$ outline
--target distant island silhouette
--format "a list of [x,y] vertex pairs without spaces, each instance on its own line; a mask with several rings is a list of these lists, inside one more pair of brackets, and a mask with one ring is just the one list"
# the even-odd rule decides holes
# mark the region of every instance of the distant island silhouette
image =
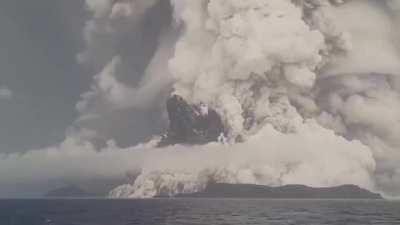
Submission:
[[88,192],[87,191],[75,186],[69,185],[71,186],[67,186],[55,189],[48,192],[43,196],[46,198],[83,198],[98,197],[102,197],[95,194]]
[[320,188],[316,188],[303,185],[289,185],[278,187],[272,187],[260,185],[244,184],[209,183],[203,191],[195,193],[179,194],[174,197],[193,198],[260,198],[283,199],[383,199],[381,195],[367,190],[354,185],[345,185],[334,187]]
[[[247,184],[209,183],[203,191],[192,193],[179,194],[174,196],[176,198],[249,198],[272,199],[384,199],[380,194],[372,192],[354,185],[345,185],[334,187],[316,188],[303,185],[289,185],[277,187],[273,187],[261,185]],[[107,196],[85,190],[76,186],[71,185],[55,189],[48,192],[43,196],[46,198],[106,198]],[[170,197],[168,196],[155,196],[158,197]]]

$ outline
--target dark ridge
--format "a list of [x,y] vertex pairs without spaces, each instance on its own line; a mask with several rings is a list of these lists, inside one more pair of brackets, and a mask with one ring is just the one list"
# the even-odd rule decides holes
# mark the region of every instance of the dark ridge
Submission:
[[45,194],[44,197],[49,198],[85,198],[96,197],[100,197],[102,196],[98,196],[92,193],[90,193],[78,187],[74,186],[67,186],[63,187],[56,189],[50,191]]
[[195,193],[185,194],[180,194],[175,197],[205,198],[260,198],[283,199],[382,199],[382,195],[366,190],[354,185],[347,185],[325,188],[315,188],[302,185],[289,185],[278,187],[272,187],[260,185],[243,184],[210,183],[205,189],[204,191]]

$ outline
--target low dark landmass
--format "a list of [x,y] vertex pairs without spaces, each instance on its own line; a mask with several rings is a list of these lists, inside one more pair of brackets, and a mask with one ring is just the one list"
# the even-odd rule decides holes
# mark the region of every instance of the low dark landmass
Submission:
[[373,193],[367,190],[354,185],[345,185],[336,187],[324,188],[315,188],[302,185],[290,185],[279,187],[271,187],[259,185],[243,184],[219,184],[213,183],[208,185],[204,191],[190,194],[180,194],[175,197],[205,198],[260,198],[283,199],[383,199],[380,194]]
[[108,179],[102,178],[98,179],[98,178],[91,179],[77,180],[66,185],[62,185],[57,188],[52,189],[43,195],[42,197],[51,198],[107,198],[110,190],[111,190],[123,183],[127,182],[125,177],[119,177],[117,178],[111,178],[113,179],[107,178]]
[[52,190],[47,193],[46,193],[44,197],[49,198],[85,198],[104,197],[91,193],[90,193],[78,187],[74,186],[67,186]]

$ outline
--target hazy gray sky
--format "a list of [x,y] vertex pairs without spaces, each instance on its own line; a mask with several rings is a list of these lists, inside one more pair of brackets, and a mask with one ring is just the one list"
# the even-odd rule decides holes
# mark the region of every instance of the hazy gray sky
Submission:
[[90,78],[80,65],[76,64],[76,55],[82,45],[81,32],[85,19],[85,13],[82,1],[46,0],[37,1],[15,0],[0,1],[0,86],[6,88],[13,93],[11,97],[0,99],[0,152],[7,152],[24,151],[34,148],[38,148],[59,142],[64,138],[65,129],[76,117],[75,105],[81,93],[89,87]]
[[[77,56],[84,48],[83,31],[88,15],[83,1],[46,0],[36,1],[14,0],[0,1],[0,27],[2,34],[0,38],[0,95],[4,96],[0,100],[0,152],[6,153],[15,152],[23,152],[33,149],[38,149],[59,143],[64,139],[66,129],[79,117],[75,106],[84,92],[89,90],[92,82],[92,76],[99,72],[77,62]],[[159,33],[170,19],[168,15],[159,12],[169,4],[159,4],[152,16],[145,18],[145,26],[139,26],[140,32],[126,33],[116,49],[125,58],[124,70],[120,72],[120,78],[127,82],[137,82],[142,75],[157,46]],[[154,126],[154,119],[160,117],[158,113],[122,110],[117,117],[104,115],[102,120],[91,123],[80,123],[85,126],[94,126],[108,138],[114,138],[123,145],[129,145],[152,135],[155,131],[160,129],[159,124]],[[134,114],[137,119],[126,120]],[[10,91],[12,96],[7,95]],[[113,127],[118,127],[116,131]]]

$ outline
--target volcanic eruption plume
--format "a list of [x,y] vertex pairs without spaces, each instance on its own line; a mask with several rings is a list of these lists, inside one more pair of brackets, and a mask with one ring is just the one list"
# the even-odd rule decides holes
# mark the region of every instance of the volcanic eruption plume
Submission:
[[[154,155],[143,161],[139,176],[131,183],[117,188],[110,193],[115,197],[149,197],[161,194],[169,195],[199,190],[210,180],[221,182],[278,185],[297,183],[318,186],[329,186],[350,183],[392,194],[400,181],[396,163],[400,159],[398,151],[400,130],[399,71],[398,36],[395,31],[399,1],[261,0],[171,0],[170,4],[173,20],[169,28],[160,35],[159,48],[155,53],[156,65],[150,64],[148,70],[155,71],[151,67],[165,68],[154,72],[146,73],[136,85],[130,85],[119,79],[117,70],[121,67],[122,55],[106,50],[110,62],[100,60],[105,69],[97,75],[92,91],[87,94],[79,106],[87,106],[90,101],[111,103],[107,110],[114,110],[119,107],[135,107],[143,102],[156,104],[151,99],[142,100],[141,89],[154,98],[168,92],[184,99],[188,104],[197,105],[202,104],[214,110],[221,116],[226,132],[226,144],[212,143],[198,146],[178,145],[164,147],[160,149],[146,149]],[[140,23],[141,18],[153,8],[166,1],[104,1],[100,2],[87,0],[87,4],[93,13],[93,18],[87,25],[88,47],[83,56],[98,62],[97,53],[90,57],[91,53],[102,50],[107,44],[95,45],[107,34],[111,43],[124,36],[125,29],[130,29]],[[160,58],[157,54],[167,49],[172,49],[169,57]]]
[[[152,77],[167,81],[157,86],[162,90],[172,90],[173,94],[181,97],[190,104],[204,104],[216,111],[221,117],[225,126],[228,144],[224,145],[214,143],[201,146],[171,146],[161,150],[148,150],[159,152],[159,156],[147,160],[155,162],[143,166],[138,179],[111,192],[114,197],[139,197],[195,191],[203,187],[210,179],[222,182],[242,183],[246,182],[270,185],[297,183],[319,186],[325,186],[352,183],[372,189],[391,191],[398,180],[394,161],[399,159],[396,152],[398,127],[399,117],[398,80],[396,76],[400,66],[398,55],[396,34],[393,32],[398,9],[395,1],[387,1],[385,5],[376,1],[248,0],[205,0],[197,1],[171,0],[173,19],[172,26],[165,32],[176,39],[169,42],[174,53],[161,64],[170,73],[156,74],[146,73],[137,87],[146,90],[141,83],[148,81],[147,85],[157,83]],[[116,22],[115,15],[128,24],[139,23],[140,15],[161,2],[153,1],[105,1],[106,7],[92,7],[94,18],[91,22],[104,21],[96,25],[106,27]],[[128,88],[114,79],[117,74],[109,71],[110,66],[115,71],[119,65],[114,62],[122,56],[115,55],[104,71],[97,76],[95,88],[91,93],[91,99],[103,99],[106,95],[109,102],[117,103],[124,99],[137,99],[137,88]],[[168,49],[165,39],[165,34],[160,40],[159,52]],[[358,16],[365,16],[369,21],[347,21]],[[112,35],[118,36],[124,33],[117,29]],[[378,55],[382,57],[382,62],[373,59]],[[187,153],[179,152],[181,148],[189,149]],[[184,161],[196,160],[188,166]],[[97,32],[88,32],[95,39]],[[89,49],[90,53],[92,41],[88,41]]]

